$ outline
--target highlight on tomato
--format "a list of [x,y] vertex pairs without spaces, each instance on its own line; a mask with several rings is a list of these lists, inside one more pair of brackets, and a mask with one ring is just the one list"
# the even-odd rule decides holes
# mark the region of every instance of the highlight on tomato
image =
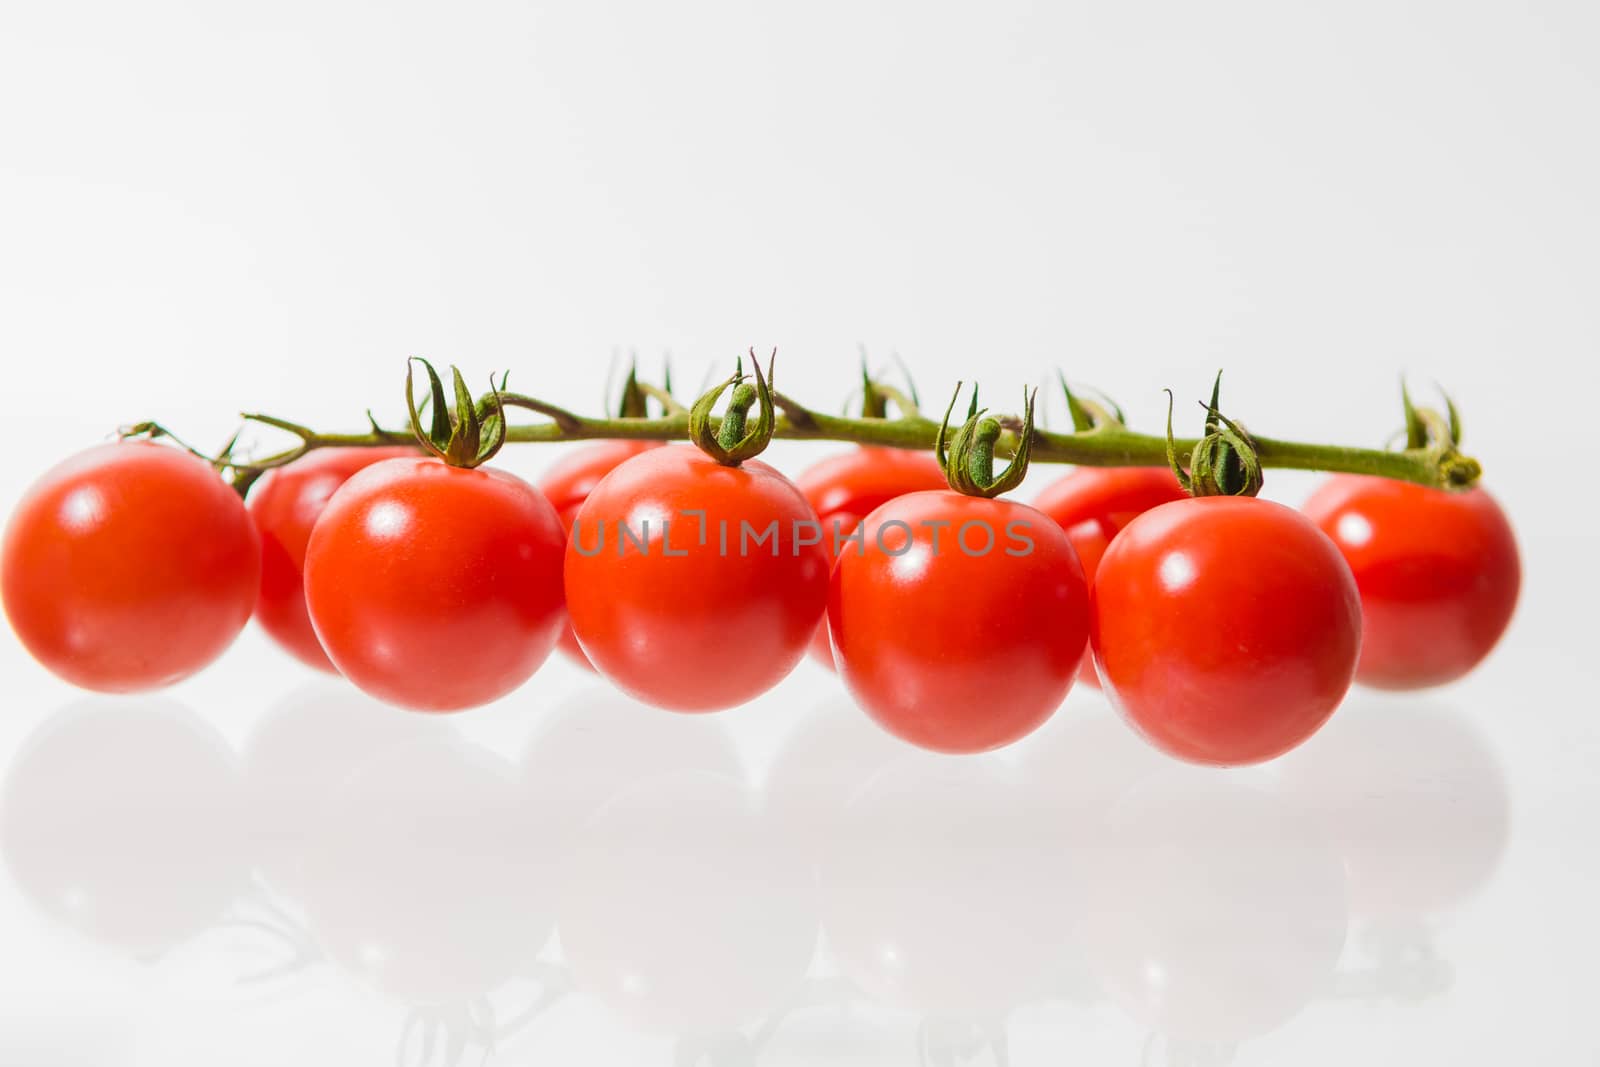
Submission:
[[275,643],[311,668],[337,674],[316,636],[305,604],[304,563],[312,529],[333,493],[355,473],[382,460],[418,454],[414,447],[397,446],[389,448],[350,447],[321,449],[263,476],[250,495],[249,510],[261,539],[262,557],[260,590],[255,609],[255,620]]
[[81,688],[117,693],[158,689],[186,678],[221,656],[244,626],[256,601],[261,565],[260,541],[242,500],[209,463],[177,447],[152,441],[126,440],[85,450],[48,471],[26,492],[11,516],[0,551],[0,597],[13,630],[30,653],[52,673]]
[[388,459],[359,471],[334,493],[312,531],[305,562],[306,603],[318,640],[339,672],[368,694],[397,706],[426,711],[457,711],[487,703],[517,689],[544,662],[555,645],[563,619],[561,565],[564,537],[554,508],[538,489],[509,473],[478,466],[493,456],[505,439],[503,415],[497,411],[480,420],[458,372],[456,416],[450,417],[437,375],[425,362],[433,391],[433,428],[423,434],[413,406],[413,423],[432,456]]
[[[1169,468],[1105,468],[1081,467],[1045,487],[1032,504],[1055,521],[1065,530],[1091,587],[1100,561],[1115,536],[1141,513],[1161,504],[1188,497]],[[1079,681],[1099,689],[1099,682],[1090,652],[1086,649],[1079,675]]]
[[842,546],[831,580],[828,621],[839,674],[856,702],[885,729],[908,742],[942,753],[974,753],[1008,745],[1039,727],[1064,700],[1077,672],[1087,637],[1087,589],[1083,571],[1063,530],[1043,513],[1020,503],[993,498],[1021,482],[1033,433],[1031,395],[1015,459],[998,478],[991,469],[1001,424],[977,409],[975,394],[970,413],[945,452],[946,428],[940,430],[936,450],[949,479],[949,489],[913,493],[893,499],[868,515],[854,544]]
[[[738,374],[699,398],[689,419],[694,445],[668,445],[627,459],[596,485],[578,511],[565,559],[565,590],[572,629],[587,657],[604,678],[641,702],[678,711],[714,711],[749,702],[785,678],[804,655],[826,600],[828,560],[816,514],[797,487],[777,470],[754,458],[770,439],[774,422],[771,392],[758,364],[754,386]],[[718,426],[713,429],[711,408],[730,386],[734,391]],[[746,416],[759,403],[755,427],[748,427]]]
[[1491,653],[1510,623],[1520,591],[1521,567],[1514,533],[1504,512],[1486,490],[1447,491],[1384,478],[1340,474],[1327,480],[1301,509],[1334,543],[1351,567],[1360,595],[1365,635],[1355,680],[1378,689],[1409,690],[1445,684],[1466,675]]

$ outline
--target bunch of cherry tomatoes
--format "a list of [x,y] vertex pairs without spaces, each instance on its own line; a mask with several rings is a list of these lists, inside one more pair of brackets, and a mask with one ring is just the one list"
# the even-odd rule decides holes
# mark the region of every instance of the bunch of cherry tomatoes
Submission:
[[[6,614],[22,643],[48,669],[81,688],[125,693],[169,686],[218,658],[252,615],[284,650],[392,705],[452,712],[488,703],[522,686],[557,648],[639,700],[681,712],[707,712],[743,704],[778,684],[807,653],[837,672],[858,705],[890,733],[924,748],[966,754],[1010,744],[1044,723],[1077,680],[1101,687],[1126,720],[1158,749],[1190,762],[1226,765],[1267,761],[1304,741],[1332,714],[1353,681],[1391,690],[1436,686],[1465,674],[1489,653],[1509,623],[1521,582],[1517,549],[1506,515],[1483,489],[1449,492],[1381,478],[1332,476],[1300,511],[1253,497],[1189,496],[1172,470],[1145,468],[1075,468],[1027,504],[954,491],[932,454],[856,446],[789,478],[758,458],[730,464],[692,444],[608,440],[579,446],[535,486],[497,468],[455,465],[412,448],[326,448],[266,474],[245,503],[208,462],[164,442],[129,440],[88,449],[45,474],[20,501],[5,534],[0,580]],[[776,531],[752,547],[706,531]],[[994,541],[1003,532],[1020,534],[1006,551]]]

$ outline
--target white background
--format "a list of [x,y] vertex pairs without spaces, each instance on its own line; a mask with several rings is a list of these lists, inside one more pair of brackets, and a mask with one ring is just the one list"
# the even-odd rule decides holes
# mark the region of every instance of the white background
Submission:
[[[1032,862],[1062,828],[1054,801],[1087,769],[1138,765],[1098,696],[1077,693],[1038,741],[993,763],[1024,782],[998,859],[971,814],[985,788],[914,761],[912,854],[927,883],[879,915],[871,893],[833,895],[883,968],[876,920],[927,953],[898,995],[838,991],[841,952],[818,961],[821,1006],[797,1007],[758,1054],[630,1026],[617,1003],[651,1004],[651,992],[580,989],[499,1045],[498,1062],[520,1064],[710,1062],[916,1062],[919,1021],[933,1062],[991,1062],[967,1024],[1006,1017],[1012,1062],[1418,1063],[1597,1062],[1591,1000],[1600,858],[1595,841],[1593,429],[1600,292],[1600,11],[1587,3],[366,5],[341,1],[266,5],[14,3],[0,11],[0,342],[8,462],[0,467],[0,507],[51,463],[125,423],[157,417],[199,445],[219,446],[243,409],[356,429],[366,406],[395,417],[407,354],[459,363],[479,383],[506,366],[520,389],[594,411],[614,352],[636,350],[649,374],[668,350],[686,391],[749,346],[778,346],[783,388],[823,408],[843,403],[862,344],[876,361],[902,354],[931,406],[974,375],[998,404],[1061,369],[1121,399],[1137,425],[1158,426],[1167,385],[1187,404],[1226,366],[1225,407],[1268,435],[1378,445],[1399,425],[1398,376],[1447,385],[1466,413],[1466,442],[1519,530],[1527,576],[1518,619],[1495,659],[1459,686],[1399,703],[1360,696],[1300,755],[1348,771],[1278,769],[1184,781],[1151,878],[1189,885],[1223,876],[1271,886],[1275,819],[1295,820],[1307,792],[1346,829],[1347,904],[1319,913],[1318,887],[1187,905],[1132,875],[1120,900],[1175,936],[1109,946],[1111,965],[1066,937],[1047,992],[1006,993],[1005,976],[1050,956],[1016,928],[1070,926],[1108,886],[1092,873],[1124,830],[1084,831],[1070,894],[1041,874],[1014,900],[1005,863]],[[326,693],[290,705],[308,676],[250,629],[221,663],[175,691],[182,737],[218,730],[226,781],[251,782],[240,808],[212,802],[204,774],[140,731],[149,703],[126,702],[75,742],[102,758],[104,780],[67,775],[26,739],[70,719],[74,694],[0,639],[0,747],[9,783],[48,781],[80,820],[61,848],[106,858],[100,882],[45,901],[19,888],[37,869],[0,879],[0,1062],[39,1065],[393,1063],[409,1007],[331,951],[364,921],[423,977],[470,979],[476,942],[386,900],[385,884],[420,885],[471,916],[487,945],[559,907],[493,891],[496,848],[451,827],[483,825],[440,736],[418,785],[350,821],[343,873],[374,900],[363,919],[308,937],[306,967],[259,983],[239,979],[284,961],[292,940],[222,924],[130,956],[156,915],[190,906],[169,880],[261,865],[261,819],[334,832],[305,783],[373,723]],[[711,919],[748,895],[788,899],[796,841],[835,837],[857,862],[885,847],[868,829],[851,838],[822,815],[875,743],[848,731],[796,815],[721,833],[719,805],[669,789],[672,832],[732,850],[643,900],[614,901],[624,944],[679,980],[675,1030],[704,1028],[749,985],[712,966],[736,942],[759,971],[765,945]],[[758,788],[837,692],[809,663],[769,697],[715,721],[598,718],[564,788],[637,779],[715,734]],[[1307,969],[1305,995],[1227,1050],[1191,1048],[1105,989],[1105,970],[1200,976],[1221,1034],[1271,996],[1214,974],[1224,960],[1288,989],[1301,933],[1329,917],[1350,919],[1336,967]],[[513,761],[530,736],[598,703],[579,673],[554,663],[512,698],[444,725]],[[530,884],[649,884],[647,852],[527,831]],[[498,997],[503,1022],[562,958],[554,944]],[[1233,780],[1267,783],[1241,822],[1204,799]],[[289,730],[275,791],[258,789],[265,728]],[[122,935],[93,938],[80,906],[98,891]],[[1314,479],[1277,473],[1267,495],[1298,501]],[[535,475],[554,451],[508,452],[502,465]],[[779,444],[771,455],[792,469],[828,448]],[[1350,850],[1390,841],[1364,884]],[[1394,914],[1379,922],[1356,904],[1375,883]],[[234,920],[265,907],[256,889],[227,905]]]

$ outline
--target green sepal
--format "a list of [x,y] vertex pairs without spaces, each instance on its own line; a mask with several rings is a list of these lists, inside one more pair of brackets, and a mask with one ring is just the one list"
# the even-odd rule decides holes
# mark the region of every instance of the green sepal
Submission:
[[1094,428],[1094,421],[1091,415],[1071,389],[1063,372],[1058,369],[1057,373],[1059,382],[1064,395],[1075,433],[1088,432]]
[[1178,458],[1172,427],[1173,394],[1168,390],[1167,448],[1168,462],[1181,486],[1192,496],[1256,496],[1264,484],[1263,473],[1255,443],[1243,427],[1220,412],[1220,370],[1214,382],[1210,403],[1202,405],[1206,410],[1205,434],[1191,453],[1189,470],[1185,473]]
[[860,353],[860,367],[862,396],[861,419],[882,419],[887,417],[887,398],[871,376],[864,346]]
[[1402,377],[1402,398],[1404,411],[1407,449],[1415,449],[1427,447],[1427,430],[1421,414],[1412,401],[1407,384]]
[[[721,465],[735,467],[761,453],[769,445],[776,428],[776,414],[772,383],[776,352],[774,348],[764,375],[752,348],[751,354],[755,383],[752,387],[745,379],[741,359],[737,361],[734,375],[704,392],[696,401],[689,413],[689,436],[694,444]],[[731,386],[735,391],[728,409],[717,426],[713,428],[713,409],[722,396]],[[753,405],[757,407],[757,416],[753,427],[747,421],[748,408]]]
[[[442,381],[430,362],[421,357],[411,357],[407,364],[406,399],[413,432],[419,442],[428,452],[452,466],[467,468],[476,467],[496,454],[505,441],[505,420],[499,390],[491,376],[492,412],[482,417],[458,368],[451,366],[456,403],[453,410],[448,406]],[[413,363],[422,363],[429,380],[429,400],[432,405],[431,424],[426,432],[422,427],[422,420],[414,394]]]
[[1173,412],[1175,400],[1172,390],[1165,390],[1169,402],[1166,425],[1166,451],[1169,466],[1182,489],[1191,496],[1195,495],[1191,477],[1182,465],[1177,452],[1173,428]]
[[1459,411],[1452,398],[1443,388],[1439,386],[1439,392],[1445,403],[1448,423],[1448,428],[1453,444],[1459,446],[1462,440],[1462,423]]
[[1001,420],[987,416],[987,409],[979,409],[976,404],[977,389],[975,385],[967,418],[952,434],[948,426],[963,383],[958,383],[935,439],[935,455],[951,489],[964,495],[992,498],[1019,487],[1026,474],[1035,437],[1035,410],[1036,390],[1025,392],[1024,414],[1015,452],[1004,470],[997,477],[993,473],[994,450],[1002,433]]
[[640,386],[637,375],[637,360],[636,355],[631,361],[627,376],[624,381],[617,407],[617,417],[622,418],[643,418],[648,416],[648,397]]

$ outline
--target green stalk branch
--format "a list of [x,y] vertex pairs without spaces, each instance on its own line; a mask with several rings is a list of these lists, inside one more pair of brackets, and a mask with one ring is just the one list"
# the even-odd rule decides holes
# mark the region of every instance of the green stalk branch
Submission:
[[[1434,435],[1425,444],[1394,451],[1316,444],[1253,437],[1263,467],[1376,475],[1444,489],[1463,489],[1477,482],[1481,468],[1476,460],[1459,452],[1451,439]],[[659,417],[591,418],[530,397],[503,393],[500,399],[506,408],[521,408],[544,413],[551,421],[508,426],[506,443],[538,443],[605,439],[688,440],[690,415],[681,409]],[[918,414],[889,418],[851,418],[808,409],[784,395],[779,401],[774,437],[786,439],[822,440],[932,451],[940,424]],[[1166,437],[1135,432],[1113,419],[1070,434],[1035,431],[1030,461],[1088,466],[1166,466]],[[324,433],[272,416],[251,414],[245,418],[295,434],[300,439],[293,448],[253,460],[233,460],[222,464],[235,472],[234,483],[242,492],[266,470],[289,463],[314,449],[329,447],[379,447],[412,441],[411,434],[387,430],[374,424],[366,433]],[[1018,436],[1014,427],[1006,429],[997,443],[996,454],[1008,456],[1015,452]],[[1185,461],[1199,442],[1192,438],[1175,441],[1180,458]],[[720,429],[721,419],[713,416],[712,429]]]

